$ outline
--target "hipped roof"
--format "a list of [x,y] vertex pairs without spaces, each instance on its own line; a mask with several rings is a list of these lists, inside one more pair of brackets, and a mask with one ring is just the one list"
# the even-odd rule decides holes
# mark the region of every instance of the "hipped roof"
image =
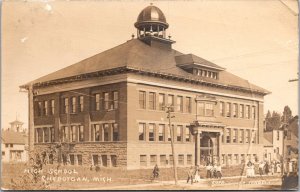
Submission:
[[1,136],[2,142],[5,144],[23,144],[23,145],[27,144],[27,141],[28,137],[22,133],[21,132],[17,132],[8,130],[4,131],[2,131]]
[[[175,56],[185,55],[184,54],[173,49],[165,49],[147,44],[138,39],[132,39],[120,45],[88,58],[62,69],[37,79],[21,86],[23,88],[28,88],[29,84],[34,85],[38,83],[43,83],[66,78],[107,70],[123,67],[126,68],[132,68],[144,71],[150,71],[154,73],[162,73],[174,76],[181,77],[185,79],[200,81],[232,87],[244,89],[250,91],[255,91],[264,95],[270,93],[270,92],[260,87],[250,83],[248,81],[230,73],[224,70],[219,72],[219,79],[214,79],[191,74],[176,65]],[[197,60],[201,60],[202,64],[218,66],[197,56],[192,55],[193,58]]]

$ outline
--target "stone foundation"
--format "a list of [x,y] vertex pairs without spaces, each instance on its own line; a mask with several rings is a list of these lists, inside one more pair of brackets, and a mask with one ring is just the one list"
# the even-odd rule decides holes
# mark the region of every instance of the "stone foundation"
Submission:
[[[107,142],[103,143],[89,142],[84,143],[61,143],[63,144],[56,143],[52,143],[34,144],[34,153],[39,154],[41,158],[46,153],[46,160],[49,161],[49,155],[53,153],[53,163],[59,163],[61,158],[59,158],[60,154],[65,155],[69,158],[70,154],[78,155],[82,155],[82,166],[91,166],[93,161],[92,159],[93,155],[97,155],[101,158],[101,155],[106,155],[110,161],[111,155],[116,156],[116,167],[127,167],[127,149],[126,151],[127,146],[126,142]],[[112,166],[109,163],[108,167]],[[100,162],[100,166],[102,166],[101,164]]]

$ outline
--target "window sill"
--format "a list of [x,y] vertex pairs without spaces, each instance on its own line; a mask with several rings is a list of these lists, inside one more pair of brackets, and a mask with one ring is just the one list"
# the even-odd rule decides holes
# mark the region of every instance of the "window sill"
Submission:
[[115,111],[119,109],[120,108],[115,108],[117,109],[111,109],[97,110],[92,110],[89,112],[104,112]]

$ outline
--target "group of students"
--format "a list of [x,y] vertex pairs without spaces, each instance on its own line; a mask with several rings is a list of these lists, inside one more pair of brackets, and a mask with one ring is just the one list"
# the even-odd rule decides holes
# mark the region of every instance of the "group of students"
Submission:
[[[208,163],[205,168],[206,170],[206,178],[210,179],[211,178],[217,178],[221,179],[222,175],[221,169],[221,165],[220,164],[216,164],[212,165],[211,163]],[[187,181],[188,184],[190,180],[192,185],[194,181],[195,183],[200,181],[200,169],[199,165],[195,166],[196,167],[191,166],[188,172],[188,176]]]
[[222,175],[221,169],[221,165],[220,164],[216,164],[212,165],[213,164],[209,163],[208,164],[206,167],[207,174],[207,178],[216,178],[221,179]]
[[[260,161],[262,162],[258,163],[258,172],[260,176],[265,175],[269,175],[271,172],[271,175],[278,174],[282,173],[281,172],[281,165],[280,163],[275,161],[270,164],[266,161]],[[255,175],[255,164],[250,161],[249,161],[246,166],[246,176],[249,177],[254,177]]]

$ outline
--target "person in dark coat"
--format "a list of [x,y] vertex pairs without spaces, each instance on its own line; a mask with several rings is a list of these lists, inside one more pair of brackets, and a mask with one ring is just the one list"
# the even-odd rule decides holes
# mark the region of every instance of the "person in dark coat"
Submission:
[[153,179],[158,178],[159,174],[159,169],[157,164],[156,164],[153,170]]
[[269,166],[268,162],[266,162],[264,167],[264,171],[267,176],[269,172]]

